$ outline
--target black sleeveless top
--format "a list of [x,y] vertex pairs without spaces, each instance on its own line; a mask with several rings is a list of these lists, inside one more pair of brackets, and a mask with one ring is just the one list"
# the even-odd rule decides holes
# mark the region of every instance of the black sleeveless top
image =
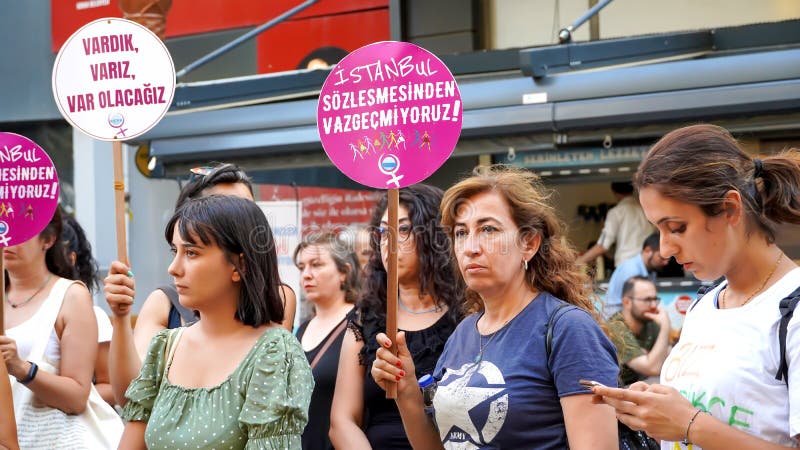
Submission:
[[[332,403],[337,377],[339,360],[344,334],[343,330],[333,341],[312,370],[315,384],[309,407],[308,422],[301,437],[302,450],[333,450],[334,448],[329,439],[330,419]],[[330,337],[332,333],[338,329],[342,322],[339,322],[321,342],[312,350],[305,352],[308,362],[312,362]],[[301,340],[311,319],[300,325],[297,332],[297,339]]]
[[[365,376],[363,392],[364,404],[364,413],[363,430],[373,449],[390,450],[411,450],[412,448],[406,436],[399,411],[394,400],[385,398],[386,394],[375,382],[371,376]],[[425,329],[416,331],[406,331],[406,342],[415,364],[417,378],[427,374],[433,374],[437,362],[447,340],[458,324],[458,320],[448,311],[431,326]],[[360,314],[355,310],[348,315],[348,328],[354,333],[356,340],[365,342],[359,354],[359,361],[369,372],[376,357],[376,352],[379,346],[375,338],[377,334],[385,331],[385,319],[374,320],[368,317],[362,324]]]

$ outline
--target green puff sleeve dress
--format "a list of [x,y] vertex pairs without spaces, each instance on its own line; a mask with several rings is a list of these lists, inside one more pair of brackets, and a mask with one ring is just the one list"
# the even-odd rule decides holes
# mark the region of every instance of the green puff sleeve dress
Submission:
[[308,408],[314,384],[308,362],[297,340],[287,331],[278,326],[267,330],[257,341],[233,373],[219,385],[208,388],[188,388],[171,384],[165,376],[165,368],[172,362],[165,359],[170,332],[175,334],[179,329],[161,331],[153,339],[139,375],[131,384],[126,392],[128,400],[122,415],[125,420],[147,422],[145,441],[148,449],[301,449],[300,437],[308,419]]

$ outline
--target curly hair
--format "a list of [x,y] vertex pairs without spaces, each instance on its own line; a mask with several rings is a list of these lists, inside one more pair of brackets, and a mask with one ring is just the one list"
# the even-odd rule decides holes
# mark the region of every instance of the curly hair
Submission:
[[[590,278],[578,269],[575,263],[576,251],[562,238],[565,227],[558,218],[553,207],[548,204],[549,194],[542,185],[537,175],[529,171],[502,165],[476,167],[472,176],[461,181],[445,191],[441,206],[443,227],[452,231],[456,215],[459,209],[474,196],[485,192],[497,192],[506,200],[514,222],[519,229],[518,239],[524,240],[528,236],[537,234],[541,236],[541,243],[538,251],[529,262],[524,278],[530,288],[548,292],[554,296],[587,311],[600,323],[601,321],[593,302],[594,295]],[[479,302],[479,295],[468,290],[468,298]]]
[[98,267],[97,263],[92,254],[92,249],[83,229],[78,222],[75,217],[69,214],[64,214],[63,219],[63,228],[60,239],[65,246],[65,250],[69,261],[72,263],[70,256],[73,252],[76,256],[73,265],[76,277],[86,285],[90,292],[94,292],[99,286]]
[[[450,241],[440,223],[439,205],[442,197],[441,188],[423,184],[416,184],[399,190],[399,204],[407,208],[416,245],[416,250],[419,261],[418,277],[421,295],[429,294],[439,306],[447,306],[449,314],[456,324],[463,316],[463,303],[464,287],[463,280],[456,276],[451,253]],[[387,273],[382,262],[380,246],[380,240],[373,238],[370,243],[373,253],[365,269],[366,275],[357,308],[363,320],[385,320],[386,314],[387,282]],[[371,218],[370,225],[373,230],[378,227],[388,204],[388,197],[385,192],[380,199]]]

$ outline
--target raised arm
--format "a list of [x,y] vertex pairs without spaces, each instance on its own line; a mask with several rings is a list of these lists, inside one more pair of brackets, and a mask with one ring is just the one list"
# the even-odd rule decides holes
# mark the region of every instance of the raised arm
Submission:
[[329,436],[335,448],[358,450],[372,449],[361,427],[364,408],[363,389],[365,370],[359,363],[359,353],[364,344],[357,341],[352,331],[348,329],[344,336],[340,355],[337,379],[331,411],[331,424]]
[[156,290],[147,298],[139,314],[135,333],[132,327],[130,315],[135,293],[135,279],[129,275],[129,267],[118,261],[114,261],[111,265],[108,276],[104,279],[104,290],[107,301],[113,314],[112,320],[113,332],[109,353],[109,374],[115,400],[117,404],[124,406],[126,402],[125,393],[130,383],[139,373],[142,361],[152,338],[157,332],[166,328],[169,311],[169,300],[162,291]]
[[661,368],[669,353],[669,337],[671,329],[671,323],[668,314],[665,309],[661,309],[658,314],[653,314],[649,312],[643,313],[646,317],[657,322],[661,328],[652,348],[644,354],[636,357],[627,362],[626,365],[636,372],[648,376],[658,376],[661,372]]
[[389,383],[398,383],[396,403],[400,412],[407,437],[413,448],[422,450],[435,449],[444,449],[439,433],[431,419],[425,414],[423,399],[415,377],[415,365],[406,344],[404,332],[399,332],[397,336],[398,356],[394,356],[388,349],[392,345],[386,334],[380,333],[376,338],[381,346],[378,350],[371,372],[378,385],[385,390]]

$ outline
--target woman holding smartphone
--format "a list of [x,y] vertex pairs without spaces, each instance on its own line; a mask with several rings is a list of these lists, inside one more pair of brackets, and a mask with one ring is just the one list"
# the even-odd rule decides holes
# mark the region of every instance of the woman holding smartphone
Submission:
[[599,325],[590,295],[591,282],[575,265],[576,252],[562,243],[562,228],[535,175],[526,171],[495,166],[478,168],[475,174],[447,190],[441,204],[443,227],[451,232],[454,256],[470,294],[482,303],[482,311],[464,319],[448,340],[432,375],[439,384],[432,401],[434,423],[425,413],[423,399],[414,374],[416,361],[407,350],[405,333],[397,334],[398,358],[389,353],[390,340],[383,333],[378,336],[380,347],[370,373],[381,387],[397,382],[397,402],[411,446],[418,449],[511,448],[594,450],[617,450],[617,428],[613,408],[592,403],[592,396],[578,381],[585,378],[616,385],[618,370],[615,349]]
[[642,429],[662,442],[662,449],[706,449],[771,450],[797,447],[800,428],[800,320],[797,311],[787,327],[785,355],[789,370],[784,374],[780,369],[782,360],[779,331],[781,301],[800,286],[800,268],[775,244],[777,224],[800,222],[800,151],[791,150],[761,159],[749,156],[726,130],[712,125],[696,125],[669,132],[651,148],[633,179],[640,192],[640,200],[649,221],[658,227],[661,234],[660,254],[674,258],[700,280],[725,279],[696,302],[687,313],[680,339],[663,365],[660,384],[635,383],[627,390],[594,386],[593,391],[617,410],[618,419],[634,429]]

